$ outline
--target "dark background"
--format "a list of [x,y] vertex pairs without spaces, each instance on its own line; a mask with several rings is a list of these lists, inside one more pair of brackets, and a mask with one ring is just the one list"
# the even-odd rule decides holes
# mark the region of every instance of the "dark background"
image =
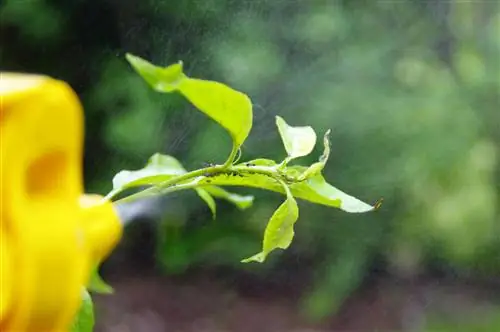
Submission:
[[[81,98],[86,115],[85,172],[86,191],[105,194],[111,189],[112,176],[122,169],[139,169],[155,151],[174,155],[189,169],[202,167],[204,162],[222,162],[229,152],[230,140],[225,132],[178,95],[161,95],[152,91],[125,61],[125,51],[139,55],[161,66],[182,60],[189,76],[220,81],[248,94],[254,103],[254,128],[243,148],[243,159],[263,157],[279,160],[285,156],[274,122],[274,115],[283,116],[291,125],[311,125],[320,133],[332,128],[332,154],[324,174],[333,185],[371,204],[383,196],[385,205],[376,213],[350,215],[330,208],[300,202],[301,215],[296,227],[296,237],[290,249],[273,253],[265,264],[241,264],[239,260],[258,251],[265,223],[282,199],[278,194],[241,189],[257,196],[253,209],[242,212],[220,201],[217,221],[212,221],[208,208],[193,193],[185,192],[139,206],[137,222],[128,229],[121,244],[103,267],[103,275],[115,288],[115,295],[95,295],[99,331],[500,331],[500,164],[500,3],[494,0],[447,1],[227,0],[1,0],[0,5],[1,70],[43,73],[69,82]],[[304,163],[314,161],[321,152],[319,147]]]

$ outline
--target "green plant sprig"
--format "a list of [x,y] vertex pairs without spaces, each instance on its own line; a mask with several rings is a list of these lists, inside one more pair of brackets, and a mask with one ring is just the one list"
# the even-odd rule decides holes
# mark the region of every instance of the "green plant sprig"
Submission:
[[338,208],[350,213],[368,212],[376,208],[353,197],[328,184],[321,174],[330,154],[329,129],[324,135],[323,142],[324,150],[318,161],[309,166],[289,165],[291,161],[308,155],[313,151],[317,140],[316,132],[309,126],[291,126],[282,117],[276,116],[276,124],[285,148],[287,155],[280,163],[267,159],[261,159],[239,162],[241,155],[241,147],[251,131],[253,117],[251,100],[248,96],[219,82],[190,78],[183,71],[182,61],[166,67],[156,66],[137,56],[127,54],[126,58],[137,73],[155,90],[161,93],[180,93],[202,112],[223,127],[229,134],[233,141],[232,149],[224,164],[214,165],[187,172],[178,160],[168,155],[154,154],[143,169],[121,171],[113,178],[113,190],[104,198],[110,200],[127,190],[134,188],[141,190],[117,200],[121,202],[128,202],[155,195],[163,195],[181,190],[194,189],[207,204],[215,217],[217,208],[214,197],[231,201],[244,210],[253,204],[253,196],[243,196],[225,191],[222,187],[227,186],[255,187],[280,193],[286,196],[285,202],[280,205],[268,222],[264,235],[262,251],[242,262],[256,261],[263,262],[269,253],[279,248],[286,249],[291,243],[294,235],[293,226],[298,218],[298,209],[295,197],[315,203]]
[[[318,204],[338,208],[351,213],[361,213],[375,210],[380,206],[380,202],[373,206],[345,193],[329,184],[324,178],[322,173],[330,154],[329,129],[323,136],[323,153],[316,162],[308,166],[296,165],[289,166],[291,161],[308,155],[313,151],[317,139],[316,132],[309,126],[290,126],[282,117],[276,116],[276,124],[287,154],[281,162],[261,158],[240,163],[241,147],[251,131],[253,117],[251,100],[248,96],[221,83],[191,78],[184,74],[182,62],[165,67],[158,67],[139,57],[127,53],[127,60],[139,75],[155,90],[161,93],[179,92],[198,109],[225,129],[232,138],[233,144],[229,155],[224,163],[195,170],[187,171],[177,159],[172,156],[155,153],[141,170],[123,170],[117,173],[113,179],[113,188],[103,199],[118,202],[129,202],[156,195],[164,195],[182,190],[195,190],[199,197],[209,206],[214,219],[216,215],[216,205],[215,198],[227,200],[243,211],[253,205],[254,196],[231,193],[222,188],[230,186],[254,187],[279,193],[287,197],[270,218],[265,229],[261,251],[240,261],[245,263],[252,262],[264,262],[267,256],[276,249],[287,249],[291,244],[294,237],[294,226],[299,217],[299,210],[296,200],[298,198]],[[90,296],[83,297],[82,308],[75,320],[74,331],[85,332],[92,330],[93,318],[87,314],[92,311]],[[101,279],[96,269],[87,287],[91,291],[102,293],[111,293],[113,289]],[[140,190],[117,199],[119,195],[131,189]]]

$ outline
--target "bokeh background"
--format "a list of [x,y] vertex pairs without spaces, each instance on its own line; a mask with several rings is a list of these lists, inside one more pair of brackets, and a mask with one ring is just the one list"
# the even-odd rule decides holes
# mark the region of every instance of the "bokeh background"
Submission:
[[[115,295],[95,295],[98,331],[500,331],[500,3],[495,0],[363,1],[309,0],[1,0],[0,11],[1,70],[43,73],[69,82],[81,98],[86,114],[85,175],[86,191],[104,194],[110,190],[113,175],[123,169],[139,169],[155,151],[174,155],[192,170],[208,162],[223,162],[231,145],[225,132],[178,95],[161,95],[152,91],[124,60],[125,51],[141,56],[161,66],[182,60],[189,76],[220,81],[249,94],[254,104],[254,128],[243,148],[243,159],[263,157],[279,160],[285,156],[274,122],[277,114],[293,125],[312,125],[320,134],[332,128],[332,154],[324,174],[333,185],[371,204],[383,196],[384,204],[379,212],[352,216],[337,210],[301,202],[295,240],[289,250],[273,253],[265,264],[241,264],[239,260],[258,251],[266,221],[283,199],[278,194],[242,189],[238,191],[257,195],[254,207],[243,212],[221,201],[215,222],[205,204],[188,191],[137,205],[136,222],[128,228],[123,241],[101,270],[105,278],[115,289]],[[303,163],[314,161],[321,152],[320,147]]]

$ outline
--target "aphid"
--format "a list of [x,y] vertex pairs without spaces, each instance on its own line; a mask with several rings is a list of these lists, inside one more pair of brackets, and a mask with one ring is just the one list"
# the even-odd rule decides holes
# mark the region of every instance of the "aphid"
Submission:
[[383,202],[383,200],[385,199],[381,198],[374,204],[374,210],[378,210],[381,206]]
[[205,172],[204,171],[203,176],[208,177],[213,177],[217,175],[217,173],[209,172]]
[[212,167],[216,166],[216,164],[211,162],[203,162],[203,167]]

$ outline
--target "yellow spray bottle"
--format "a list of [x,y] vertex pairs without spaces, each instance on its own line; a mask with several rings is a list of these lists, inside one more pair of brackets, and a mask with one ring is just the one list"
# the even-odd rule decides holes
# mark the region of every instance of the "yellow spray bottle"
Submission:
[[87,283],[92,269],[110,253],[121,237],[122,225],[112,204],[95,195],[84,195],[82,173],[83,145],[83,111],[77,96],[66,83],[46,76],[0,72],[0,284],[0,331],[30,331],[67,332],[81,304],[81,290]]

